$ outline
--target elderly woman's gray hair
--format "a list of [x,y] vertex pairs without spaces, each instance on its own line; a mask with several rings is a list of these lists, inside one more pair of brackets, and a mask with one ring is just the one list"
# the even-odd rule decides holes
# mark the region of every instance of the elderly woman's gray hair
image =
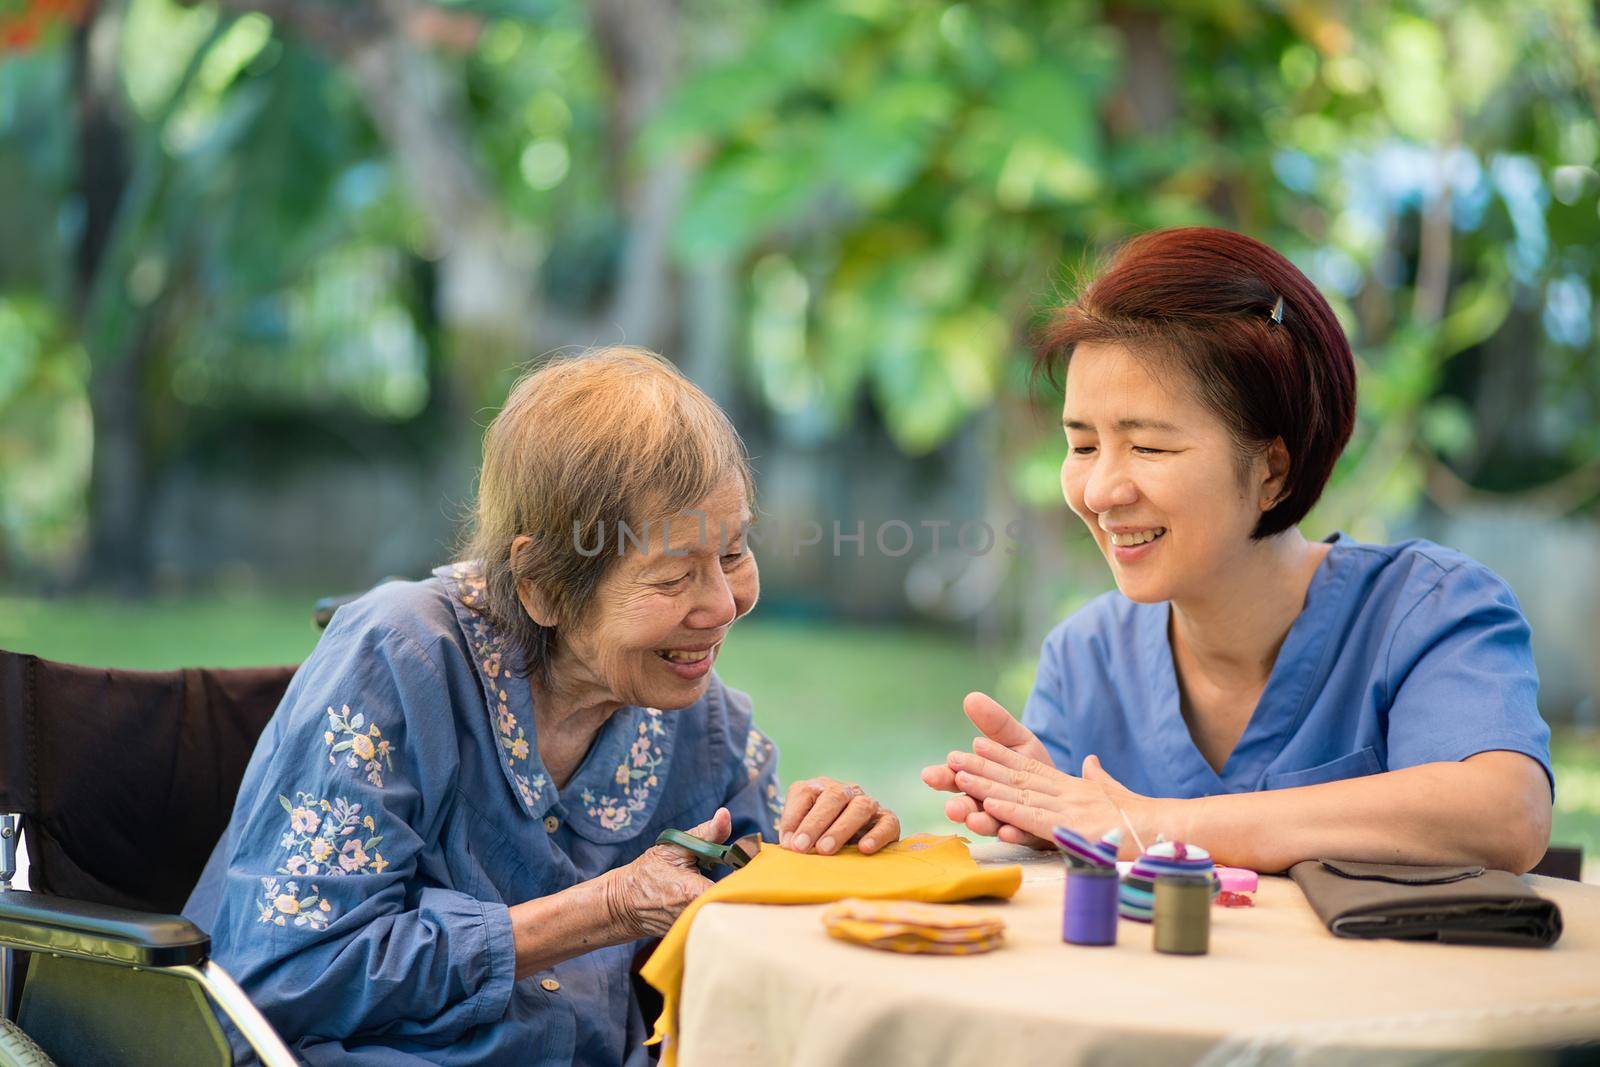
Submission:
[[[519,642],[528,674],[545,680],[561,626],[581,617],[601,579],[618,558],[618,529],[624,524],[634,531],[695,506],[731,477],[740,481],[747,498],[753,498],[753,478],[745,448],[724,412],[667,360],[643,349],[617,346],[552,359],[520,378],[487,431],[473,526],[461,556],[483,567],[487,614]],[[542,627],[527,615],[518,598],[518,584],[529,580],[559,623]],[[525,534],[533,541],[513,556],[512,542]]]

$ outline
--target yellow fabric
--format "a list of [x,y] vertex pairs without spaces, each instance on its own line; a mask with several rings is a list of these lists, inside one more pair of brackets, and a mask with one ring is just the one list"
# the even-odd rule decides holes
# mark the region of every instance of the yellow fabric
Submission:
[[924,903],[905,900],[848,898],[832,905],[823,914],[824,923],[846,920],[862,923],[896,925],[928,932],[930,936],[940,931],[969,932],[973,931],[998,932],[1004,928],[1004,921],[999,915],[984,909],[965,905]]
[[999,946],[1003,940],[1004,920],[985,910],[964,905],[927,903],[898,900],[869,900],[851,898],[834,904],[822,914],[822,922],[829,935],[840,940],[895,952],[959,955],[988,951]]
[[1003,935],[979,936],[963,942],[940,941],[930,940],[918,934],[902,934],[891,936],[860,936],[840,926],[828,926],[828,934],[837,939],[874,949],[906,954],[963,956],[989,952],[1003,945]]
[[665,1040],[661,1067],[675,1067],[677,1016],[689,930],[700,907],[713,902],[783,904],[817,904],[853,897],[941,902],[983,897],[1011,898],[1022,882],[1020,866],[979,868],[961,838],[923,834],[899,841],[867,857],[851,846],[832,856],[798,853],[766,844],[749,864],[712,886],[686,908],[642,969],[641,976],[663,996],[664,1007],[649,1044]]

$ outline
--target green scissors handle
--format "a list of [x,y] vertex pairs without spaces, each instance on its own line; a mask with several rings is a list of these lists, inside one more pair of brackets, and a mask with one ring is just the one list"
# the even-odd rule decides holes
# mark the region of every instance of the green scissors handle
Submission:
[[656,844],[668,844],[683,848],[692,854],[700,867],[708,872],[719,866],[726,866],[737,870],[750,862],[759,849],[761,839],[756,835],[751,835],[728,844],[720,844],[704,840],[677,829],[668,828],[660,832],[656,840]]

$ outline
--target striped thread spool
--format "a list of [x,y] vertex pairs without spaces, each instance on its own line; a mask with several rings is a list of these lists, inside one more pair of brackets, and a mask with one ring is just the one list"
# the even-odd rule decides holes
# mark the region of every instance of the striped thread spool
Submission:
[[1151,922],[1156,908],[1154,892],[1157,879],[1165,875],[1195,876],[1208,879],[1213,897],[1220,889],[1212,859],[1204,848],[1177,842],[1158,841],[1136,860],[1123,880],[1120,894],[1119,907],[1122,917],[1139,922]]
[[1053,829],[1052,835],[1059,848],[1065,853],[1070,866],[1092,866],[1114,868],[1122,839],[1121,828],[1112,830],[1097,842],[1092,842],[1068,828],[1059,826]]

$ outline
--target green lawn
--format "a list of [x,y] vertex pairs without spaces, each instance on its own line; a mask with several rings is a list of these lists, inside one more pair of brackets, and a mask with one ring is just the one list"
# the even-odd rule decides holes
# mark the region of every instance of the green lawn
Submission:
[[[917,781],[920,768],[971,739],[959,702],[971,688],[1015,694],[1019,686],[1009,672],[1002,686],[1002,658],[976,650],[971,643],[944,634],[815,622],[764,621],[758,618],[739,623],[728,642],[718,669],[724,680],[754,697],[759,721],[781,748],[784,780],[824,773],[860,782],[901,813],[908,830],[943,828],[942,799]],[[185,665],[235,666],[300,661],[318,637],[309,619],[313,593],[130,603],[97,600],[47,601],[0,596],[0,646],[68,661],[107,666],[154,669]],[[1554,749],[1558,786],[1555,841],[1583,845],[1590,880],[1600,880],[1600,738],[1558,735]]]

